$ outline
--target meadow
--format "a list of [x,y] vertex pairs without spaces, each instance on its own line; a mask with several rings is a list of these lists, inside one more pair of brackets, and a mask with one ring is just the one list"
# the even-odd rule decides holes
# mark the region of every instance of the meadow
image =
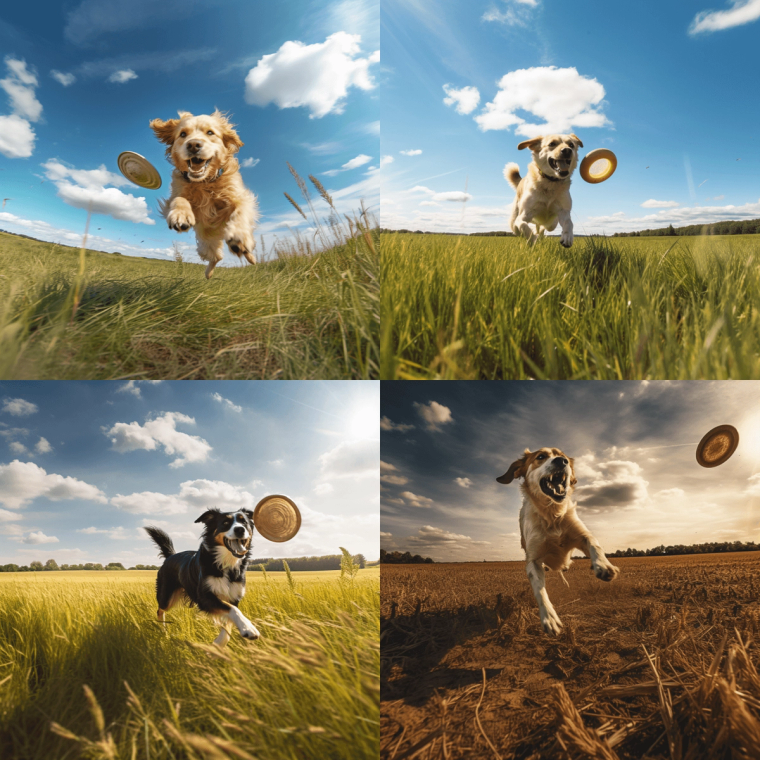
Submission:
[[235,632],[224,650],[211,644],[217,629],[194,609],[176,607],[168,613],[165,627],[155,620],[155,571],[0,573],[0,757],[33,760],[88,758],[96,760],[206,760],[268,758],[279,760],[376,758],[378,753],[379,653],[379,572],[373,568],[342,576],[340,571],[265,574],[255,569],[248,571],[247,593],[240,607],[263,634],[257,642],[246,642]]
[[205,280],[203,264],[132,257],[41,242],[0,232],[0,379],[369,379],[378,377],[379,310],[378,235],[364,214],[333,235],[334,227],[326,227],[330,245],[296,237],[274,249],[276,257],[254,266],[218,267],[211,281]]
[[593,576],[588,560],[576,560],[566,576],[569,588],[556,573],[547,573],[547,591],[565,626],[559,637],[544,635],[522,562],[381,566],[381,758],[439,760],[478,758],[549,760],[699,760],[703,758],[751,760],[760,745],[760,705],[758,576],[760,552],[744,553],[613,559],[622,572],[613,583],[602,583]]
[[546,238],[531,249],[523,239],[510,237],[453,236],[386,232],[382,233],[381,379],[760,379],[760,235],[681,237],[576,238],[572,249],[563,249],[555,238]]

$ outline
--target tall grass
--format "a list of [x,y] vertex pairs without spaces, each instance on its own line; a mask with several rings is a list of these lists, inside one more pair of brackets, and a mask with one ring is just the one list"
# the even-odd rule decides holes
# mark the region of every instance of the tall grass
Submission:
[[278,574],[249,573],[247,593],[241,607],[263,634],[257,642],[244,642],[236,633],[223,651],[211,644],[217,629],[193,609],[175,608],[168,614],[166,627],[155,621],[154,572],[138,571],[114,574],[80,572],[4,574],[0,577],[0,757],[39,760],[75,758],[154,760],[169,758],[208,760],[251,757],[296,760],[304,758],[376,758],[378,753],[379,667],[379,573],[365,569],[351,587],[341,583],[337,572],[302,573],[296,589]]
[[325,191],[328,215],[322,219],[310,202],[312,233],[304,234],[294,231],[271,242],[267,253],[275,258],[251,267],[217,268],[211,281],[205,281],[203,265],[184,262],[180,254],[174,261],[149,260],[66,247],[0,233],[0,379],[105,379],[125,377],[167,379],[372,379],[379,374],[379,236],[375,219],[362,207],[353,217],[339,217]]
[[386,233],[382,235],[382,283],[381,378],[578,379],[739,379],[760,377],[760,236],[684,238],[577,238],[572,248],[565,251],[556,240],[546,239],[531,249],[523,239]]

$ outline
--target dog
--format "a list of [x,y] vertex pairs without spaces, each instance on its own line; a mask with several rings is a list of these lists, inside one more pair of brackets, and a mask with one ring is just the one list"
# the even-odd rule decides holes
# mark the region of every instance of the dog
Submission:
[[[559,242],[568,249],[573,243],[573,226],[571,218],[572,201],[569,190],[571,182],[571,176],[577,165],[578,149],[584,145],[575,134],[556,134],[544,137],[540,136],[520,143],[517,150],[530,148],[533,158],[525,178],[521,177],[519,167],[516,163],[508,163],[504,168],[504,177],[517,192],[509,225],[515,235],[525,237],[532,245],[542,238],[545,231],[553,231],[560,223],[562,231]],[[535,224],[535,231],[531,228],[530,223]]]
[[542,448],[532,452],[526,448],[523,456],[511,464],[507,472],[496,480],[501,484],[510,484],[515,478],[522,478],[523,501],[519,517],[522,548],[526,555],[526,570],[539,610],[542,627],[547,634],[558,635],[563,625],[550,601],[545,586],[545,568],[556,571],[569,569],[573,550],[580,550],[590,558],[596,577],[604,581],[611,581],[619,574],[619,569],[610,563],[598,542],[576,514],[576,505],[572,500],[573,489],[577,483],[574,472],[574,461],[557,448]]
[[166,156],[174,166],[170,198],[159,202],[160,210],[170,228],[180,233],[195,227],[198,255],[204,261],[208,262],[205,273],[207,280],[211,277],[216,266],[223,258],[223,246],[225,242],[232,253],[252,264],[256,263],[253,253],[255,245],[253,231],[259,217],[257,197],[243,184],[235,154],[243,144],[226,115],[216,110],[213,114],[196,116],[184,111],[179,112],[179,119],[153,119],[149,124],[159,140],[167,145]]
[[201,545],[197,551],[175,552],[171,538],[159,528],[148,526],[145,530],[158,547],[165,560],[157,574],[156,591],[158,606],[157,619],[165,624],[165,613],[180,601],[198,608],[213,619],[221,628],[213,643],[223,647],[229,641],[231,625],[235,625],[244,639],[254,640],[259,638],[259,632],[253,624],[237,607],[245,594],[245,576],[254,528],[252,511],[244,509],[233,513],[224,513],[215,508],[203,513],[195,522],[205,524]]

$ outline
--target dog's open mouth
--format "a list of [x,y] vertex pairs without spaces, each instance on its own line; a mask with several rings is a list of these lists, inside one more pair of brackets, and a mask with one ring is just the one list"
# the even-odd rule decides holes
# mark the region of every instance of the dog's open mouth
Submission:
[[558,502],[564,500],[567,493],[566,489],[567,485],[567,476],[565,470],[560,470],[540,480],[540,487],[543,493]]
[[565,177],[569,175],[569,170],[565,168],[560,168],[563,166],[570,166],[570,161],[562,160],[557,160],[551,157],[549,157],[548,161],[551,168],[562,177]]
[[248,545],[246,541],[239,539],[231,539],[225,536],[224,539],[224,543],[227,549],[237,558],[241,558],[245,556],[248,550]]
[[198,157],[193,157],[187,160],[188,171],[187,172],[190,178],[197,178],[203,176],[206,172],[211,159],[206,159]]

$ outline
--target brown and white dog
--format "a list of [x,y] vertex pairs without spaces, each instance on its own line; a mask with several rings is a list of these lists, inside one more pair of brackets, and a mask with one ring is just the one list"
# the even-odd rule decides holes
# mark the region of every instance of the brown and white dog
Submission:
[[186,112],[179,112],[179,119],[153,119],[150,124],[158,139],[167,145],[166,154],[173,165],[171,192],[169,199],[160,202],[160,209],[171,229],[182,233],[194,226],[197,242],[197,251],[200,258],[207,262],[206,277],[210,278],[216,265],[223,259],[223,245],[225,241],[231,252],[252,264],[256,264],[253,254],[255,244],[253,231],[259,217],[257,198],[244,186],[235,154],[243,144],[227,117],[217,110],[213,114],[196,116]]
[[584,146],[575,134],[557,134],[544,137],[540,136],[518,144],[518,150],[530,148],[533,158],[525,178],[521,178],[519,166],[515,163],[508,163],[504,168],[504,177],[517,192],[509,225],[515,235],[523,235],[532,245],[543,237],[545,231],[553,231],[559,222],[562,230],[560,241],[565,248],[573,245],[573,226],[571,218],[572,200],[570,194],[571,176],[577,165],[578,148]]
[[573,461],[557,448],[542,448],[532,452],[526,449],[522,457],[512,463],[507,472],[496,480],[507,485],[517,478],[522,478],[523,501],[519,517],[522,546],[526,554],[526,570],[539,610],[542,625],[546,633],[558,635],[562,624],[548,597],[545,585],[545,568],[561,572],[569,568],[573,550],[580,550],[590,558],[596,577],[605,581],[611,581],[619,574],[619,569],[610,563],[598,542],[576,514],[576,505],[572,500],[572,492],[577,482],[574,474]]

